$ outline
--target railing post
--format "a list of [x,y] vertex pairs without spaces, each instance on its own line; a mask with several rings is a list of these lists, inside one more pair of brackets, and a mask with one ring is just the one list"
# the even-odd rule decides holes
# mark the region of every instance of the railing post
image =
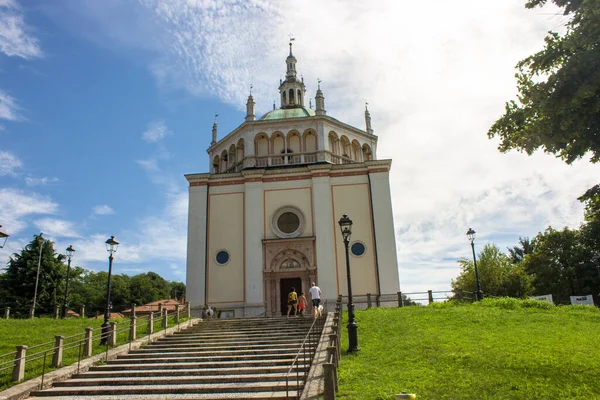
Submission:
[[10,307],[6,307],[5,310],[4,315],[4,319],[9,319],[10,313]]
[[163,307],[163,304],[161,303],[159,303],[158,306],[158,314],[161,315],[162,318]]
[[335,346],[336,350],[336,358],[339,359],[341,354],[340,351],[341,350],[340,348],[339,341],[337,337],[337,334],[333,333],[331,334],[329,334],[330,344],[331,345]]
[[398,307],[403,307],[403,302],[402,293],[400,290],[398,293],[397,291],[398,301]]
[[337,369],[338,366],[337,351],[337,348],[334,346],[328,346],[327,349],[327,359],[332,361]]
[[429,304],[433,303],[434,302],[432,290],[428,290],[428,294]]
[[131,306],[131,311],[130,316],[133,318],[137,317],[136,316],[136,303],[132,303]]
[[379,307],[380,307],[381,303],[381,296],[382,295],[378,294],[376,296],[376,306]]
[[30,308],[29,317],[30,319],[34,319],[35,315],[35,310],[33,306],[31,307]]
[[178,305],[176,305],[175,314],[175,324],[179,324],[180,322],[180,306]]
[[83,318],[85,317],[85,305],[81,305],[80,313],[80,317]]
[[334,373],[335,367],[333,363],[323,363],[324,379],[324,400],[335,400],[336,386],[335,378],[334,377]]
[[25,363],[26,351],[29,347],[25,345],[20,346],[16,346],[16,355],[15,364],[12,375],[12,381],[18,382],[24,379],[25,367]]
[[458,300],[462,300],[463,298],[463,291],[462,289],[458,289],[457,292],[457,298]]
[[63,350],[64,336],[58,336],[60,335],[56,336],[55,337],[55,344],[52,362],[52,367],[57,367],[57,368],[62,366]]
[[367,293],[367,308],[371,308],[372,306],[372,302],[371,293]]
[[135,341],[137,337],[137,317],[133,316],[131,319],[130,326],[130,341]]
[[153,314],[151,311],[148,315],[148,326],[147,331],[148,335],[150,335],[154,332],[153,327]]
[[60,315],[60,307],[57,303],[57,305],[55,305],[55,310],[54,314],[55,314],[54,318],[57,320],[59,319]]
[[117,334],[116,330],[117,324],[116,322],[110,322],[109,344],[112,347],[116,346],[117,338]]
[[92,343],[93,329],[91,328],[84,328],[86,329],[85,336],[84,348],[83,353],[84,353],[84,357],[91,357],[92,353]]
[[191,317],[191,304],[188,300],[186,303],[186,307],[187,317],[189,320]]
[[165,309],[163,314],[162,317],[162,328],[165,329],[167,328],[168,322],[168,311],[169,310]]

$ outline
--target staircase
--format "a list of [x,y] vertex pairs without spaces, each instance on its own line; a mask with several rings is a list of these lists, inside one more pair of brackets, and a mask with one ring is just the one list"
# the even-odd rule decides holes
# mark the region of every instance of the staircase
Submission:
[[[163,400],[188,399],[279,399],[294,398],[303,386],[302,376],[310,367],[311,355],[316,348],[322,328],[323,319],[316,322],[303,350],[302,345],[313,323],[314,318],[262,318],[208,320],[188,329],[160,339],[142,348],[120,356],[104,365],[91,367],[87,372],[75,375],[69,380],[55,383],[53,388],[31,393],[32,397],[42,397],[46,399],[107,399],[158,399]],[[288,372],[296,358],[296,364],[288,377]],[[295,379],[300,375],[300,383]],[[295,358],[301,349],[300,357]]]

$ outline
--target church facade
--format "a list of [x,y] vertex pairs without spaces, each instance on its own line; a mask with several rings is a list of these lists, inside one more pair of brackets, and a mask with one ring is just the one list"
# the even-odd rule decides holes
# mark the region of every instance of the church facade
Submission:
[[350,257],[353,295],[395,293],[400,290],[389,179],[391,160],[377,160],[377,138],[372,131],[369,110],[365,110],[366,129],[362,130],[327,116],[322,88],[317,89],[314,109],[305,105],[305,87],[303,79],[297,79],[296,64],[291,42],[286,75],[279,85],[281,106],[256,119],[254,98],[249,94],[245,122],[218,141],[216,121],[209,150],[209,173],[188,174],[189,198],[187,263],[187,298],[194,306],[211,305],[236,317],[260,315],[280,315],[286,311],[287,294],[292,286],[307,294],[312,281],[321,287],[324,300],[347,294],[345,247],[337,221],[346,213],[353,221]]

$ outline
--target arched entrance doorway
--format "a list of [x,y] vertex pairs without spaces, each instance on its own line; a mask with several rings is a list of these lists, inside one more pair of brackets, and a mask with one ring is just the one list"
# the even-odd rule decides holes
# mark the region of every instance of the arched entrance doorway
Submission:
[[[302,283],[302,279],[298,277],[299,278],[282,278],[280,281],[280,298],[281,306],[280,310],[282,315],[287,315],[287,299],[288,295],[291,291],[292,287],[296,289],[295,290],[299,296],[302,291],[303,293]],[[293,310],[289,313],[292,314]]]
[[274,316],[287,314],[287,296],[292,286],[296,288],[298,295],[309,288],[311,282],[315,281],[317,268],[314,264],[314,237],[303,238],[264,240],[265,254],[265,266],[264,270],[266,315]]

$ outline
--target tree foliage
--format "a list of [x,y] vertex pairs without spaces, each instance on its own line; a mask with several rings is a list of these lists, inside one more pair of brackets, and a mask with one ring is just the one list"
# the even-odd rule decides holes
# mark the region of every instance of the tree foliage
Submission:
[[[481,287],[485,295],[496,296],[524,297],[530,294],[533,290],[530,277],[525,272],[520,264],[513,264],[508,256],[500,251],[500,249],[494,244],[486,244],[482,250],[477,254],[477,264],[480,280]],[[461,266],[461,274],[450,283],[454,291],[461,289],[472,292],[476,292],[476,276],[473,261],[466,259],[462,259],[458,261]]]
[[[526,58],[517,64],[518,100],[506,103],[505,114],[493,124],[488,133],[489,138],[498,136],[501,140],[499,148],[503,153],[515,148],[530,154],[540,148],[570,163],[589,152],[593,162],[599,162],[600,156],[600,0],[551,0],[554,4],[561,8],[568,19],[565,35],[550,31],[545,39],[545,49]],[[526,8],[533,8],[546,4],[548,0],[529,0],[526,4]]]
[[66,274],[66,267],[64,263],[64,256],[55,252],[53,242],[44,239],[41,233],[40,235],[34,235],[34,239],[24,247],[20,254],[15,253],[9,260],[4,274],[0,275],[0,307],[11,307],[14,313],[26,315],[33,304],[35,294],[36,280],[39,264],[39,271],[36,304],[36,314],[48,314],[53,312],[55,305],[61,302],[64,294],[64,285]]
[[[66,274],[65,255],[55,253],[53,241],[40,240],[41,235],[34,235],[34,239],[19,253],[12,254],[4,273],[0,274],[0,308],[10,307],[12,315],[27,316],[33,303],[40,248],[42,249],[36,304],[36,315],[53,314],[56,305],[63,305],[66,282]],[[180,298],[185,295],[185,285],[180,282],[168,282],[153,271],[131,277],[124,274],[113,274],[111,278],[111,303],[113,311],[119,311],[130,307],[131,303],[144,304],[161,299]],[[106,271],[94,272],[78,266],[72,266],[69,278],[69,290],[67,304],[78,313],[81,305],[85,305],[87,313],[102,313],[105,307],[108,275]]]
[[567,228],[559,231],[548,227],[545,232],[538,234],[534,240],[535,251],[525,257],[522,263],[523,267],[532,278],[537,294],[552,294],[556,303],[569,303],[571,296],[592,294],[597,297],[600,289],[600,282],[599,278],[600,270],[598,264],[593,259],[593,253],[587,244],[582,230],[574,230]]

